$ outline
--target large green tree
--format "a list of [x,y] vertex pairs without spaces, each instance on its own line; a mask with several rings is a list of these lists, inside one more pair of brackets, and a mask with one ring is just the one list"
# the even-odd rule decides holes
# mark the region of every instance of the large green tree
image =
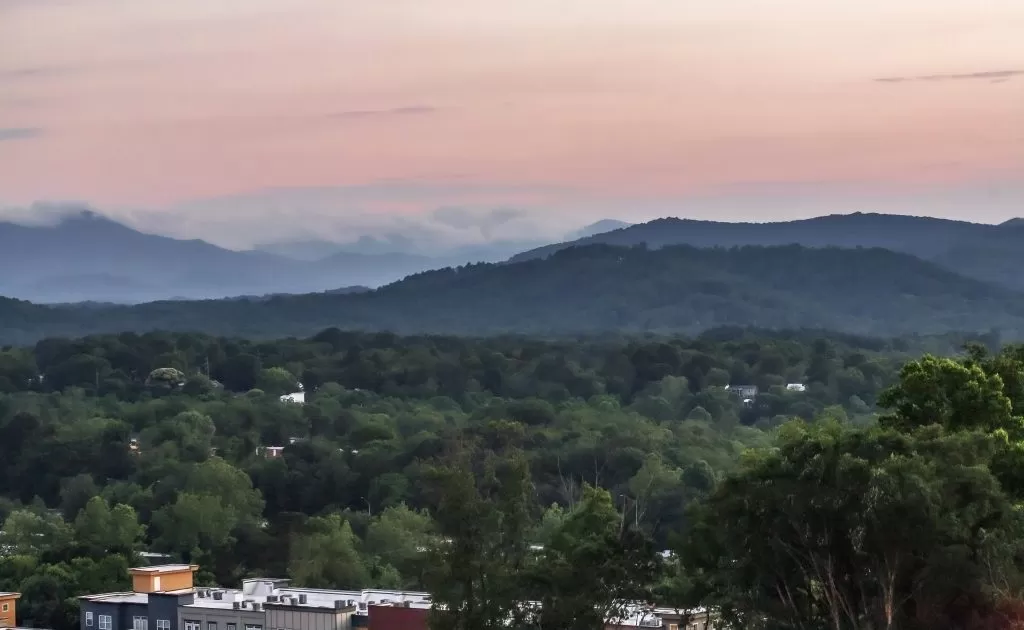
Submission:
[[911,435],[880,429],[849,431],[833,424],[809,430],[788,427],[776,450],[752,458],[737,475],[728,478],[696,512],[685,550],[685,563],[709,585],[710,599],[736,627],[783,629],[952,629],[965,627],[973,613],[995,605],[989,587],[994,580],[1013,581],[1018,577],[1008,562],[1018,521],[1016,509],[985,464],[998,447],[994,438],[977,432],[946,434],[937,426]]

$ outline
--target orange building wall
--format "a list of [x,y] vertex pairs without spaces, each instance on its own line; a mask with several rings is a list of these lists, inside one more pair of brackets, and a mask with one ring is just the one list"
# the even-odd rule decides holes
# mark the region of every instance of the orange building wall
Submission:
[[[10,592],[5,594],[0,594],[0,627],[16,627],[16,606],[17,600],[21,595]],[[6,611],[3,610],[6,606]]]
[[141,593],[163,592],[193,588],[193,569],[187,569],[182,571],[172,572],[132,572],[133,591]]

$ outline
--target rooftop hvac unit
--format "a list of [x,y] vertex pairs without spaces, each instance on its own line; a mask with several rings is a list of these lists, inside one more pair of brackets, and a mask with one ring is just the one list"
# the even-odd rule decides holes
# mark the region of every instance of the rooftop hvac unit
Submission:
[[252,602],[252,609],[255,611],[259,611],[261,607],[261,606],[259,602]]
[[307,604],[307,595],[305,594],[300,594],[299,597],[299,603],[303,605]]
[[234,610],[238,610],[241,608],[241,604],[243,603],[235,601],[234,603],[233,601],[233,608]]
[[334,607],[336,610],[340,610],[346,607],[345,604],[347,603],[343,600],[334,600]]
[[224,600],[223,599],[223,592],[218,591],[213,593],[213,598],[218,601]]
[[267,602],[271,603],[275,603],[279,601],[279,596],[277,595],[268,595],[267,598]]

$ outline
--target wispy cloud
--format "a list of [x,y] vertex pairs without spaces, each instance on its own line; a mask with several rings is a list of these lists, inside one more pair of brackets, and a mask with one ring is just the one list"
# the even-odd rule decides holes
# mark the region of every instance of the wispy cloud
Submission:
[[432,114],[437,112],[439,108],[428,106],[405,106],[396,108],[376,110],[352,110],[333,113],[328,115],[329,118],[342,119],[376,117],[403,116]]
[[71,68],[62,66],[29,66],[31,67],[0,68],[0,81],[11,81],[26,80],[66,75],[73,71]]
[[992,82],[1002,82],[1014,77],[1024,75],[1024,70],[1000,70],[958,74],[944,74],[909,76],[875,78],[875,82],[888,83],[919,82],[953,81],[962,80],[989,80]]
[[27,139],[37,137],[43,134],[43,129],[36,127],[22,127],[18,128],[0,128],[0,142]]

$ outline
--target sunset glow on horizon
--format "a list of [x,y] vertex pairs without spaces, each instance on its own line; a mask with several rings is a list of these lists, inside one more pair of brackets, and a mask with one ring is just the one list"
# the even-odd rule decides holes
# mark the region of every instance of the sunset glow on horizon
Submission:
[[[655,0],[361,0],[174,0],[0,0],[0,203],[24,205],[43,200],[76,199],[106,208],[168,208],[273,189],[378,186],[387,181],[475,189],[478,203],[600,207],[630,219],[628,208],[693,199],[747,199],[752,188],[828,190],[839,202],[846,193],[928,198],[945,190],[974,191],[983,199],[988,186],[1024,191],[1024,1],[920,0],[905,1],[735,0],[696,3]],[[433,211],[433,198],[389,202],[400,212]],[[978,220],[999,220],[1002,207],[979,210]]]

